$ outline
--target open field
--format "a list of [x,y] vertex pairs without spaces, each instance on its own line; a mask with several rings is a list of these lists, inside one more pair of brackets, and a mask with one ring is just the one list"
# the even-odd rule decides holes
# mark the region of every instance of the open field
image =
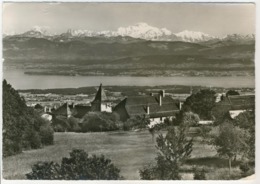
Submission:
[[[25,174],[31,171],[31,166],[38,161],[54,161],[60,163],[63,156],[64,157],[68,157],[71,150],[75,148],[79,149],[83,149],[90,154],[102,154],[111,159],[116,166],[121,169],[121,175],[126,179],[139,179],[139,169],[150,162],[153,162],[156,155],[156,151],[155,144],[150,133],[146,129],[145,131],[135,132],[113,132],[91,133],[55,133],[55,142],[53,146],[47,146],[42,149],[25,151],[21,154],[9,157],[3,159],[3,177],[6,179],[26,179]],[[216,157],[216,151],[212,146],[204,145],[198,136],[194,140],[193,151],[191,157],[186,164],[182,166],[183,179],[193,179],[192,169],[195,165],[197,166],[206,168],[207,172],[207,179],[228,179],[228,175],[227,160]],[[239,175],[239,169],[235,166],[232,173],[234,173],[234,178],[239,179],[235,175]]]

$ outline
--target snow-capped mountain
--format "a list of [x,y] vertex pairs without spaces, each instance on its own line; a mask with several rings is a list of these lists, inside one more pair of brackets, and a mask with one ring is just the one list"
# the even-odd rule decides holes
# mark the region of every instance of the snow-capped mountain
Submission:
[[159,29],[161,28],[153,27],[145,23],[139,23],[132,26],[118,28],[117,33],[117,35],[124,36],[129,36],[135,38],[139,38],[149,40],[157,40],[162,37],[164,36],[168,36],[172,34],[172,32],[165,28]]
[[201,32],[197,32],[185,30],[185,31],[180,32],[175,35],[180,38],[182,41],[189,42],[199,42],[211,40],[217,38],[212,36],[211,36],[207,34]]
[[251,41],[255,39],[254,35],[242,35],[236,34],[228,35],[222,38],[218,38],[205,33],[186,30],[178,33],[174,33],[166,28],[160,28],[151,26],[146,23],[138,23],[133,25],[125,27],[120,27],[115,31],[106,30],[102,31],[80,30],[76,30],[70,29],[66,32],[58,35],[52,35],[43,27],[36,26],[31,30],[17,36],[31,37],[35,37],[40,38],[46,37],[50,40],[51,39],[66,41],[67,39],[68,41],[74,38],[80,39],[82,37],[103,37],[107,38],[120,37],[129,37],[147,40],[158,41],[174,41],[193,42],[193,43],[210,41],[211,40],[234,41],[238,42],[242,40],[245,41]]
[[229,34],[222,38],[222,40],[227,41],[242,41],[240,40],[247,41],[251,41],[255,40],[255,35],[253,34],[244,35],[238,34]]

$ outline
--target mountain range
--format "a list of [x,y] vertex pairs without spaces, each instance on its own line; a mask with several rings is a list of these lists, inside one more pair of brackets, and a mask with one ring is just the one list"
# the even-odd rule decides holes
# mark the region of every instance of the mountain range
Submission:
[[147,40],[156,41],[178,41],[195,43],[213,41],[245,41],[247,42],[254,41],[255,35],[253,34],[249,35],[245,35],[235,34],[227,35],[221,38],[210,35],[202,32],[198,32],[185,30],[181,32],[177,33],[172,32],[166,28],[159,28],[151,26],[146,23],[139,23],[126,27],[120,27],[115,31],[111,31],[107,30],[103,31],[96,31],[98,32],[87,30],[77,30],[69,29],[67,32],[59,34],[52,34],[48,33],[45,29],[41,29],[40,27],[36,27],[32,29],[21,34],[8,35],[4,35],[4,37],[16,36],[17,37],[25,37],[44,38],[57,41],[62,42],[81,39],[88,37],[99,37],[109,39],[113,39],[118,37],[123,38],[130,38]]
[[144,23],[140,23],[133,26],[125,27],[121,27],[116,31],[104,31],[96,32],[85,30],[69,30],[65,33],[52,35],[45,31],[39,28],[31,30],[21,34],[9,35],[3,37],[3,51],[4,65],[17,68],[22,68],[27,74],[34,75],[137,75],[179,76],[188,75],[216,76],[237,75],[254,75],[254,67],[255,39],[254,35],[244,35],[236,34],[228,35],[222,38],[217,38],[201,32],[185,31],[176,34],[165,28],[155,28]]

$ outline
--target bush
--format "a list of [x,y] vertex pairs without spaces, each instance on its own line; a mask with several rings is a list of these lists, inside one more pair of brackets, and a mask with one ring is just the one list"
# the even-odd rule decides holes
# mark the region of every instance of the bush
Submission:
[[69,119],[68,117],[69,131],[72,132],[81,132],[81,126],[80,128],[78,119],[74,118],[75,117],[70,117]]
[[249,173],[250,168],[249,164],[247,163],[249,162],[242,162],[239,167],[242,173],[242,176],[247,176],[248,171]]
[[103,155],[99,156],[94,155],[90,156],[83,150],[73,150],[70,154],[70,158],[62,158],[61,167],[59,164],[52,162],[43,162],[35,164],[32,168],[32,172],[25,175],[29,179],[55,179],[76,180],[114,180],[123,179],[120,175],[120,170],[112,163],[110,159],[106,159]]
[[39,133],[34,130],[35,129],[30,128],[26,128],[26,130],[23,137],[22,138],[23,141],[22,142],[23,148],[28,149],[36,149],[41,147],[41,139]]
[[195,168],[194,171],[194,180],[206,180],[206,172],[204,168],[202,169]]
[[140,176],[142,180],[180,180],[181,178],[181,176],[179,174],[179,164],[175,161],[173,162],[165,159],[163,156],[159,155],[156,158],[156,165],[151,165],[147,166],[140,170],[139,169]]
[[238,92],[234,90],[229,90],[226,94],[226,96],[239,95],[240,95],[239,92]]
[[42,143],[41,145],[41,138],[38,132],[32,132],[31,137],[30,145],[32,149],[36,149],[41,147]]
[[52,121],[52,126],[54,131],[57,132],[65,132],[69,130],[70,128],[68,121],[66,117],[58,116],[59,117],[54,117]]
[[70,154],[70,158],[64,158],[62,159],[61,170],[63,174],[64,179],[72,180],[95,180],[93,179],[100,180],[104,179],[109,180],[116,180],[120,178],[120,170],[114,166],[111,162],[111,160],[107,159],[102,155],[99,157],[95,155],[94,155],[90,157],[88,155],[85,151],[81,150],[73,150]]
[[60,165],[54,162],[38,162],[37,164],[33,165],[32,170],[33,171],[27,174],[26,175],[27,179],[34,180],[53,180],[62,179],[60,171]]
[[101,112],[91,112],[93,113],[89,113],[84,116],[83,121],[81,127],[81,131],[84,132],[90,132],[109,131],[118,130],[119,128],[117,120],[115,118],[114,114],[107,113]]
[[139,116],[135,116],[130,118],[125,122],[124,123],[123,128],[126,132],[128,130],[139,129],[146,128],[149,123],[150,123],[149,120],[149,119]]
[[40,127],[40,133],[41,141],[43,145],[52,145],[53,143],[54,138],[53,129],[47,124]]

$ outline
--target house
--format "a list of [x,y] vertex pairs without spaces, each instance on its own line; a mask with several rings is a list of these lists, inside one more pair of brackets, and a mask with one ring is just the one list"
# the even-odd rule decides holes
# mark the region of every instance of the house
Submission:
[[255,106],[255,95],[231,95],[227,96],[223,96],[221,101],[217,102],[215,107],[212,109],[213,115],[229,113],[229,116],[233,119],[241,113],[246,111],[250,111],[254,110]]
[[169,96],[165,96],[165,94],[164,89],[157,94],[158,95],[152,94],[149,96],[140,96],[128,97],[118,103],[113,110],[113,113],[117,113],[119,116],[121,121],[125,121],[130,118],[136,116],[142,116],[150,119],[150,121],[151,125],[152,125],[163,122],[168,116],[170,118],[175,116],[175,114],[179,112],[179,101],[177,101],[173,99]]

